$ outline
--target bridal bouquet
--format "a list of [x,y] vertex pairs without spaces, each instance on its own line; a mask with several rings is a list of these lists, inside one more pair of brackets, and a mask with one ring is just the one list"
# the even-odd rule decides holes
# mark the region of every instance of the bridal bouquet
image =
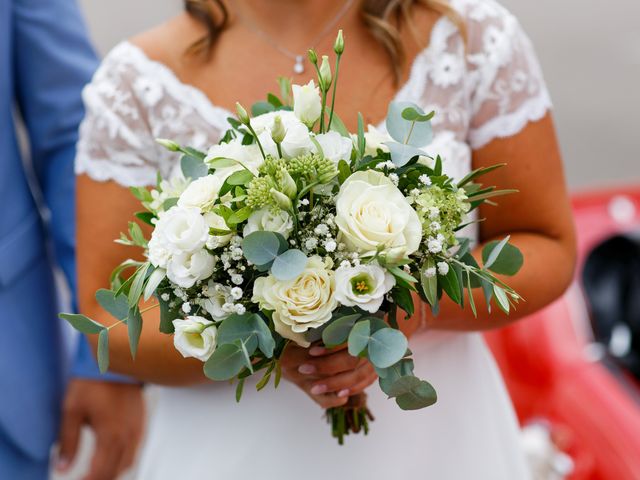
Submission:
[[[281,97],[272,94],[252,107],[252,116],[238,103],[237,119],[229,118],[230,130],[205,153],[167,140],[158,140],[166,148],[181,155],[182,178],[159,179],[155,189],[131,188],[145,210],[135,216],[154,228],[148,240],[137,222],[130,222],[128,232],[115,241],[141,249],[146,261],[127,260],[115,269],[110,279],[111,289],[95,293],[100,306],[128,327],[131,351],[135,355],[141,331],[142,313],[151,308],[161,309],[160,332],[173,335],[175,347],[183,356],[201,359],[206,377],[218,381],[236,380],[238,401],[246,378],[261,372],[257,388],[262,390],[273,376],[276,387],[280,378],[279,359],[290,342],[305,347],[317,341],[330,348],[347,343],[349,354],[367,358],[378,372],[380,388],[404,410],[424,408],[436,402],[436,390],[426,381],[415,377],[407,337],[399,330],[399,311],[408,318],[414,314],[416,300],[426,302],[436,314],[442,295],[477,312],[471,289],[482,288],[488,309],[492,301],[506,313],[520,296],[493,274],[514,275],[522,265],[522,254],[505,239],[484,246],[481,267],[470,253],[470,239],[459,236],[473,209],[508,191],[483,186],[475,179],[498,166],[475,171],[460,180],[443,174],[441,157],[430,158],[423,149],[432,139],[430,121],[433,115],[410,103],[392,102],[386,120],[387,134],[364,126],[360,115],[357,134],[349,133],[335,112],[335,86],[344,45],[341,33],[335,43],[336,63],[332,73],[326,55],[319,62],[314,50],[308,56],[318,72],[318,84],[292,85],[281,78]],[[368,429],[369,416],[363,393],[344,406],[327,411],[333,434],[342,442],[344,434]],[[98,360],[102,371],[108,368],[108,328],[82,315],[60,314],[81,332],[99,335]],[[154,304],[141,310],[139,304],[155,297]]]

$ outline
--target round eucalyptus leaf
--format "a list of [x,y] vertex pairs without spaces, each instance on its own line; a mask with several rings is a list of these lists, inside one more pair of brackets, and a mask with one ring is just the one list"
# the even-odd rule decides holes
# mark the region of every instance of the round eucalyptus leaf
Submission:
[[279,255],[275,259],[271,267],[271,274],[277,279],[281,281],[286,281],[294,279],[303,272],[308,262],[308,258],[301,250],[295,249],[290,249]]
[[242,248],[246,259],[256,265],[263,265],[273,261],[278,256],[280,245],[280,241],[275,233],[266,231],[256,231],[245,237],[242,242]]
[[382,368],[389,367],[402,359],[407,351],[408,343],[407,339],[401,331],[391,328],[385,328],[378,331],[371,335],[368,345],[369,360],[377,367]]
[[348,348],[349,354],[355,357],[359,355],[368,345],[370,338],[370,323],[367,319],[356,323],[352,329],[348,337]]
[[343,316],[331,321],[331,322],[324,330],[322,334],[322,339],[326,347],[333,347],[341,344],[347,341],[349,335],[355,323],[361,316],[360,314],[352,314]]
[[232,315],[225,319],[218,328],[217,335],[217,341],[218,345],[231,344],[239,340],[243,341],[247,350],[251,356],[258,346],[258,339],[256,327],[254,320],[254,314],[246,314],[244,315]]
[[411,121],[403,118],[403,113],[407,108],[411,108],[423,115],[424,113],[418,106],[410,102],[391,102],[389,106],[386,122],[386,127],[389,134],[396,142],[409,145],[416,147],[423,147],[429,144],[433,137],[431,125],[429,121]]
[[401,409],[406,410],[415,410],[428,407],[437,402],[437,394],[432,385],[425,381],[421,380],[417,385],[408,392],[397,397],[396,398],[396,402]]
[[388,141],[383,143],[388,147],[392,161],[396,166],[401,167],[407,164],[413,157],[427,155],[424,151],[419,148],[410,145],[406,145],[401,143]]
[[507,238],[500,242],[496,241],[489,242],[483,249],[482,255],[484,267],[496,273],[510,276],[515,274],[519,271],[523,264],[523,255],[519,249],[513,245],[506,242]]
[[217,381],[221,381],[228,380],[235,377],[245,366],[245,356],[240,346],[234,343],[232,344],[226,344],[218,346],[214,352],[204,365],[204,373],[210,379]]
[[207,175],[208,173],[208,168],[205,164],[201,159],[194,156],[188,155],[184,155],[181,160],[181,169],[183,174],[185,178],[189,178],[192,180],[194,180]]

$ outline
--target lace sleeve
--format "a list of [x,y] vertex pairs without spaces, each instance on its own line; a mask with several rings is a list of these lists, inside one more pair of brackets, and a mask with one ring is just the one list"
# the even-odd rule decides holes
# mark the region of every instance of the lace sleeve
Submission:
[[139,78],[134,64],[120,61],[117,47],[104,60],[90,84],[85,87],[83,95],[86,111],[86,115],[81,125],[75,166],[76,174],[86,174],[93,179],[99,181],[112,180],[124,186],[139,186],[155,184],[157,173],[160,169],[159,160],[159,147],[155,142],[143,108],[136,94],[135,82]]
[[469,11],[469,44],[470,48],[468,60],[471,65],[472,94],[470,100],[471,118],[468,142],[474,150],[480,148],[494,139],[512,136],[521,131],[529,122],[541,119],[551,107],[551,102],[537,58],[530,40],[514,16],[492,0],[474,0]]

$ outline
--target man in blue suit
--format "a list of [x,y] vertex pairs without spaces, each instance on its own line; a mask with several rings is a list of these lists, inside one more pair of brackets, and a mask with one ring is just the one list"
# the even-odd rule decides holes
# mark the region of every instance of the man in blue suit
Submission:
[[[98,63],[88,40],[75,0],[0,0],[0,480],[46,479],[50,448],[60,432],[62,446],[58,465],[63,469],[73,461],[81,427],[86,424],[95,431],[97,446],[88,479],[112,479],[133,460],[144,417],[141,388],[133,383],[99,376],[95,362],[84,338],[80,342],[66,399],[62,429],[60,425],[64,391],[69,377],[64,365],[51,258],[63,268],[73,292],[75,285],[74,245],[74,179],[73,164],[78,125],[83,115],[81,92]],[[14,119],[17,114],[22,118],[27,132],[31,163],[30,175],[21,158]],[[43,205],[50,217],[45,226],[41,213]]]

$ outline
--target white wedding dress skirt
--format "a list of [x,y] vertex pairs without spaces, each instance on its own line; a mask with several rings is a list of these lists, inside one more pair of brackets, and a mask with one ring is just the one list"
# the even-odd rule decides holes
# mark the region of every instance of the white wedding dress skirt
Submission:
[[[158,388],[146,443],[143,447],[138,477],[143,480],[248,479],[270,480],[348,478],[354,479],[505,480],[528,480],[516,419],[496,366],[479,333],[427,332],[416,335],[411,341],[417,375],[433,383],[439,394],[438,404],[424,410],[403,412],[376,387],[370,389],[370,407],[375,417],[369,436],[348,436],[344,446],[338,446],[322,416],[323,412],[305,394],[284,380],[276,392],[271,386],[257,393],[248,381],[241,404],[235,404],[234,387],[224,383],[192,388]],[[459,179],[471,170],[472,154],[492,141],[518,134],[530,122],[542,119],[552,106],[532,45],[515,18],[493,0],[449,0],[466,24],[469,39],[466,44],[456,26],[444,16],[432,28],[429,45],[415,59],[407,82],[397,91],[396,100],[411,101],[436,114],[433,120],[434,141],[426,148],[429,154],[441,154],[445,173]],[[179,168],[178,156],[161,148],[154,139],[167,138],[202,150],[218,142],[228,126],[229,111],[213,104],[201,90],[180,81],[168,67],[153,60],[131,42],[122,42],[104,60],[84,94],[87,115],[81,127],[75,171],[98,181],[113,181],[124,187],[154,185],[158,171],[167,179]]]
[[254,389],[255,382],[247,382],[240,404],[235,402],[235,387],[222,383],[193,388],[154,387],[154,406],[137,478],[144,480],[248,479],[285,480],[301,479],[310,480],[342,479],[525,480],[529,478],[520,444],[517,422],[497,368],[480,334],[452,333],[426,331],[413,336],[410,347],[414,353],[416,375],[431,382],[437,390],[439,402],[428,408],[416,411],[402,411],[374,385],[368,389],[369,406],[376,419],[371,423],[369,435],[348,435],[341,447],[333,437],[321,408],[296,386],[283,379],[277,390],[271,384],[259,393]]

